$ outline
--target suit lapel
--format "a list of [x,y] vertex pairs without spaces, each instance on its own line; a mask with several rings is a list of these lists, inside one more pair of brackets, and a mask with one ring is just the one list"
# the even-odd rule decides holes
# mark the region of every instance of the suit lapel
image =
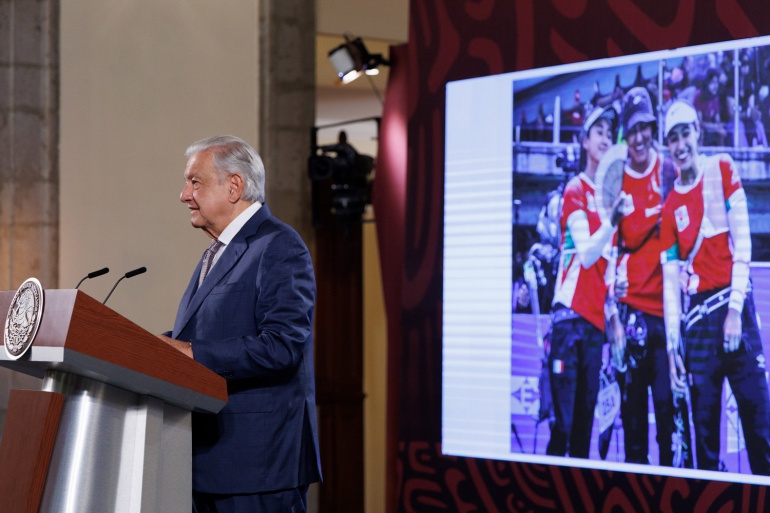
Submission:
[[202,283],[200,288],[196,287],[202,265],[202,261],[198,264],[180,304],[172,336],[176,338],[181,332],[215,286],[227,275],[240,259],[248,247],[248,239],[255,234],[259,226],[270,214],[267,205],[263,205],[255,215],[248,221],[228,245],[224,249],[222,254]]
[[172,338],[176,338],[181,330],[186,320],[184,320],[184,315],[188,308],[190,301],[197,289],[198,275],[199,277],[202,265],[202,258],[198,264],[182,297],[177,313],[172,334]]

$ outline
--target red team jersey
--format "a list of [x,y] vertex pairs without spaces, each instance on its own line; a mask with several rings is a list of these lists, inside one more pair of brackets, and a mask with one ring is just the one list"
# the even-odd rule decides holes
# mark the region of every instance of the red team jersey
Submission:
[[590,234],[594,234],[602,224],[596,208],[594,184],[583,172],[569,181],[564,191],[561,218],[562,250],[554,299],[554,304],[559,303],[572,309],[591,324],[604,331],[604,306],[607,290],[605,279],[608,261],[603,255],[594,264],[587,268],[582,266],[577,252],[574,238],[576,235],[570,231],[568,223],[570,216],[580,211],[584,212],[588,220]]
[[616,275],[618,279],[626,279],[628,283],[627,295],[619,301],[635,309],[656,316],[663,317],[663,284],[662,267],[660,261],[661,243],[657,227],[661,211],[661,192],[660,181],[661,159],[655,152],[652,164],[643,173],[639,173],[626,166],[623,179],[622,191],[632,199],[631,207],[627,199],[626,213],[619,225],[619,235],[621,246],[618,256]]
[[[730,156],[724,154],[710,157],[699,156],[697,164],[700,174],[691,185],[683,186],[677,181],[665,204],[661,224],[661,240],[664,252],[663,261],[680,259],[687,262],[688,279],[687,292],[691,294],[730,287],[734,257],[749,262],[750,255],[734,254],[734,241],[730,238],[738,233],[731,234],[728,224],[729,199],[736,193],[744,194],[740,177]],[[699,235],[702,231],[702,236],[699,243]]]

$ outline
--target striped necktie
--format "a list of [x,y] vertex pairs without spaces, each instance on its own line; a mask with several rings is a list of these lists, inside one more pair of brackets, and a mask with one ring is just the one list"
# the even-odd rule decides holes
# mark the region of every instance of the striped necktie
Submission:
[[203,281],[207,275],[212,265],[214,258],[216,254],[224,244],[217,239],[214,239],[204,253],[203,258],[199,279],[198,287],[200,287]]

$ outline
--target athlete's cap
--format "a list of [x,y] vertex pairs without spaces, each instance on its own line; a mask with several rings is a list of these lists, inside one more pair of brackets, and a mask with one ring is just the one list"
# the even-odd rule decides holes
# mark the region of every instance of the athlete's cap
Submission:
[[580,147],[579,168],[581,171],[585,168],[587,160],[587,153],[582,144],[583,139],[587,137],[592,126],[601,119],[605,119],[609,122],[611,133],[609,139],[613,141],[613,135],[617,128],[618,115],[614,105],[611,104],[603,108],[598,107],[591,111],[584,123],[581,130],[579,140],[581,143]]
[[614,105],[609,105],[603,108],[599,107],[593,109],[586,119],[582,127],[581,136],[581,140],[586,137],[591,127],[600,119],[606,119],[609,123],[612,131],[614,132],[617,127],[617,112],[613,106]]
[[622,125],[624,135],[627,135],[632,127],[640,122],[655,123],[656,119],[652,109],[651,100],[648,91],[643,87],[635,87],[630,90],[626,94],[623,100],[622,115]]
[[670,132],[676,125],[683,124],[690,124],[698,121],[697,113],[691,104],[683,100],[675,100],[668,109],[664,121],[664,137],[667,138]]

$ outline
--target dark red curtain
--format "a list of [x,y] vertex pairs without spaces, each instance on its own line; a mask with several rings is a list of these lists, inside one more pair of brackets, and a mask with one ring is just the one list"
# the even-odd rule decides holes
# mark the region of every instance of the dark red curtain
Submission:
[[770,509],[770,500],[761,486],[443,456],[441,452],[441,336],[444,119],[444,86],[448,81],[543,66],[770,34],[770,11],[763,1],[731,0],[411,0],[409,46],[393,48],[390,84],[386,94],[374,195],[389,332],[388,437],[388,511],[433,512],[605,511],[610,512],[662,511],[764,511]]
[[[380,131],[377,163],[372,196],[374,211],[377,222],[377,235],[380,258],[383,290],[387,321],[388,337],[387,419],[386,464],[388,475],[394,475],[397,449],[397,424],[399,416],[399,393],[401,338],[401,300],[403,273],[403,243],[405,220],[407,161],[407,44],[390,48],[391,69],[385,96]],[[395,479],[387,479],[387,511],[394,511],[396,484]]]

